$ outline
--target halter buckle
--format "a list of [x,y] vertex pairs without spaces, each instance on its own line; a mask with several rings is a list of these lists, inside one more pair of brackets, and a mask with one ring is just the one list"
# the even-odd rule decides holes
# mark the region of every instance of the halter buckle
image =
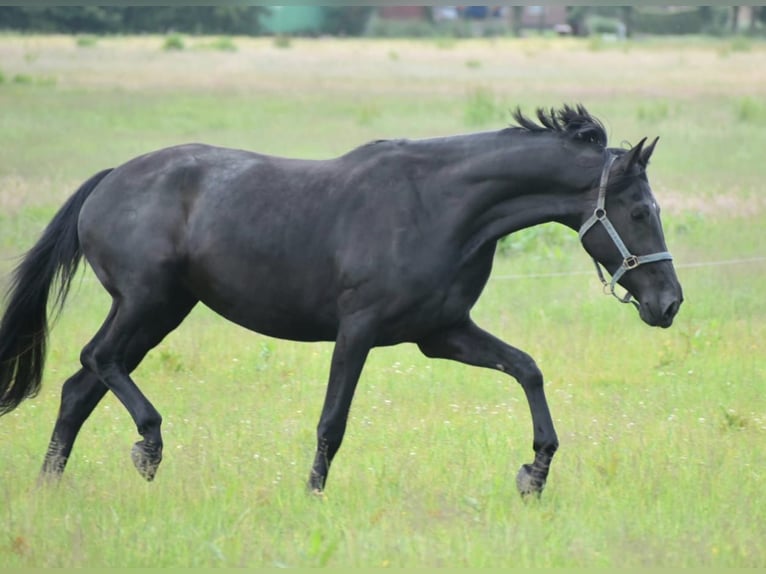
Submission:
[[630,270],[634,269],[639,266],[640,263],[638,257],[634,255],[630,255],[625,258],[623,262],[623,266],[626,270]]

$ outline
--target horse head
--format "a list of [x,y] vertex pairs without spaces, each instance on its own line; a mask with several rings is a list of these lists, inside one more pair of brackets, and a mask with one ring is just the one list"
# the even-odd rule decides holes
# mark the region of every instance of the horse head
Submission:
[[[682,289],[675,272],[671,256],[666,247],[660,216],[660,209],[650,187],[646,172],[649,160],[657,142],[657,138],[647,147],[645,138],[630,150],[606,149],[607,158],[601,174],[595,208],[591,204],[584,214],[579,233],[584,247],[594,260],[600,277],[606,288],[614,295],[617,283],[627,290],[627,294],[619,299],[623,302],[634,302],[643,321],[652,326],[669,327],[678,311],[683,300]],[[604,279],[599,263],[612,275],[611,282]]]

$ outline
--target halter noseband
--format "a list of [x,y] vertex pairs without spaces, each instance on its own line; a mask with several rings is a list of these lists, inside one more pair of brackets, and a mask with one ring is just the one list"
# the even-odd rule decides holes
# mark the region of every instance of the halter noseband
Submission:
[[[593,214],[580,226],[579,237],[581,241],[587,232],[598,222],[602,224],[623,257],[623,262],[611,278],[611,282],[607,282],[605,278],[599,262],[593,258],[597,273],[605,291],[609,288],[609,293],[623,303],[631,302],[632,296],[629,291],[621,298],[615,292],[615,287],[619,279],[627,272],[643,264],[665,260],[672,260],[672,256],[668,251],[664,251],[646,255],[637,256],[630,253],[616,230],[607,216],[605,205],[605,198],[608,179],[612,164],[615,160],[615,156],[610,154],[603,169],[600,180],[597,204]],[[634,301],[635,306],[639,304]]]

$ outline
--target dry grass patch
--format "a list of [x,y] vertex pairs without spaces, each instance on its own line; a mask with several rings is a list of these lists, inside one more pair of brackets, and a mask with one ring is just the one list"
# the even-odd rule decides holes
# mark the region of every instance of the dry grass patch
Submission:
[[[323,90],[332,92],[461,94],[480,77],[483,82],[491,84],[496,91],[511,94],[551,94],[552,90],[572,98],[611,98],[617,89],[637,95],[689,98],[701,95],[738,95],[751,93],[754,86],[766,84],[766,67],[761,65],[766,50],[757,44],[749,51],[722,56],[715,43],[665,50],[630,44],[593,52],[587,43],[572,39],[469,39],[456,41],[454,47],[446,51],[433,40],[294,39],[289,50],[277,48],[269,38],[234,38],[238,51],[190,50],[163,52],[164,36],[104,38],[85,51],[77,45],[76,39],[68,36],[7,36],[0,38],[0,66],[7,74],[28,73],[55,77],[63,87],[108,87],[129,90],[178,90],[189,89],[277,91],[282,90],[315,90],[319,81]],[[189,39],[190,46],[208,44],[217,38]],[[481,66],[465,66],[466,61],[477,62]]]

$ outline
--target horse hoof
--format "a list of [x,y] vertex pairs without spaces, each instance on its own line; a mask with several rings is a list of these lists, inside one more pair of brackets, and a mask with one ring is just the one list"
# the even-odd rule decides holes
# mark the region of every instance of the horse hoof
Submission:
[[540,496],[545,485],[545,479],[541,480],[532,474],[532,466],[528,464],[523,464],[517,475],[516,480],[517,489],[523,498],[528,498],[533,495]]
[[313,470],[312,470],[307,484],[307,488],[310,493],[316,496],[323,496],[325,480],[325,477]]
[[138,441],[133,447],[131,453],[131,457],[134,465],[143,478],[148,481],[153,481],[160,463],[162,459],[162,451],[161,447],[151,447],[144,441]]

